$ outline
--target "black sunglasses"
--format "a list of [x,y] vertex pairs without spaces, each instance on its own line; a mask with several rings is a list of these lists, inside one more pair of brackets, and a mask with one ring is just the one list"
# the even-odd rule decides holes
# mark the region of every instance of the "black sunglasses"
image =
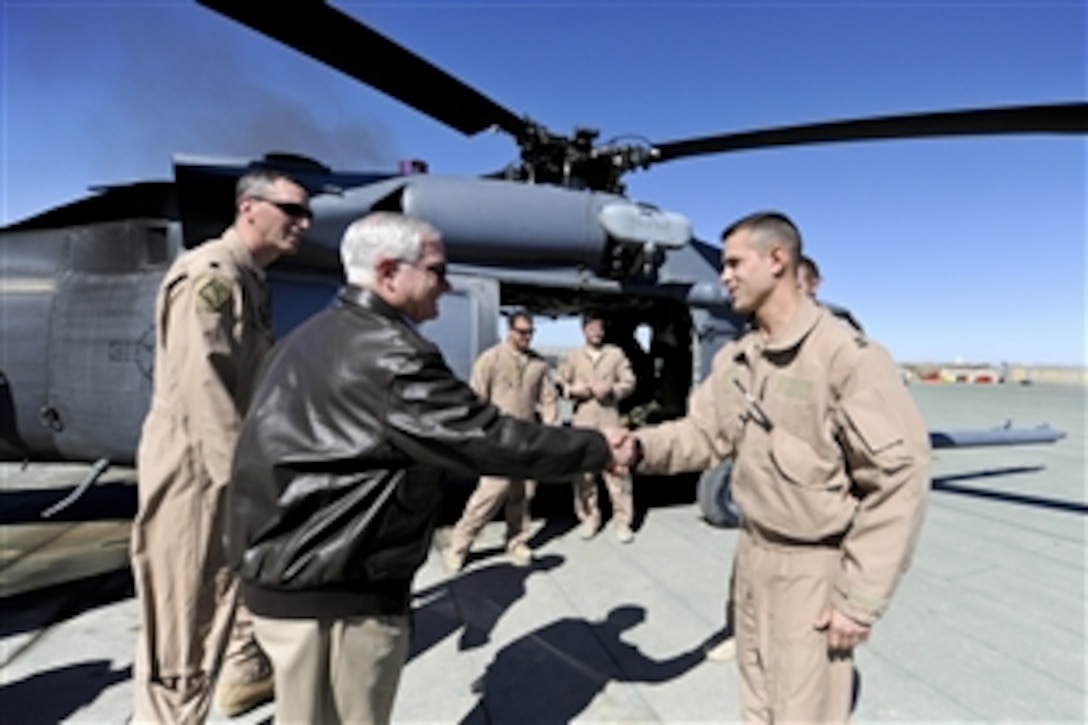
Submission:
[[515,327],[511,329],[516,333],[527,336],[534,334],[534,328],[530,327],[531,328],[521,328]]
[[263,197],[257,196],[253,196],[254,199],[268,203],[278,208],[285,214],[293,218],[298,218],[313,219],[313,211],[308,207],[298,203],[277,201]]
[[[448,282],[447,275],[448,272],[446,263],[435,263],[422,267],[422,269],[434,275],[440,282]],[[416,267],[417,263],[402,259],[396,259],[396,264],[403,264]]]
[[424,267],[425,270],[435,275],[438,280],[443,282],[447,281],[447,265],[444,263],[435,263]]

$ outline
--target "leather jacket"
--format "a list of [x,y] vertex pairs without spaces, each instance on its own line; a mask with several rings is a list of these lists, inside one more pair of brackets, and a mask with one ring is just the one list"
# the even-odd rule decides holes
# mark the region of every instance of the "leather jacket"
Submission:
[[342,289],[332,305],[298,327],[268,354],[235,450],[225,532],[228,562],[240,577],[244,601],[255,614],[273,617],[332,617],[407,613],[411,580],[427,555],[441,502],[443,472],[473,476],[481,474],[540,479],[568,477],[580,472],[602,470],[612,460],[606,439],[596,430],[545,426],[508,417],[481,399],[447,367],[440,351],[379,296],[350,284]]

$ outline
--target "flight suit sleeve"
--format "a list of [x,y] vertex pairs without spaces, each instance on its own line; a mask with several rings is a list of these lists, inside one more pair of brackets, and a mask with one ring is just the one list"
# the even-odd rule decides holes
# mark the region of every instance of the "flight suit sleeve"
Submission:
[[629,396],[634,391],[637,381],[629,358],[620,350],[617,351],[619,358],[616,369],[616,377],[612,387],[612,398],[617,402],[622,400]]
[[568,354],[560,363],[557,370],[557,376],[561,392],[564,397],[570,398],[570,388],[574,381],[574,367],[571,355]]
[[185,355],[179,369],[182,390],[180,397],[185,403],[189,427],[209,476],[216,485],[225,485],[230,477],[231,462],[244,411],[239,410],[236,401],[236,392],[241,376],[253,373],[239,369],[239,339],[242,322],[242,291],[236,279],[224,272],[197,275],[184,284],[172,310],[177,334],[184,336]]
[[491,380],[493,368],[493,357],[488,350],[478,357],[473,367],[470,381],[470,385],[475,392],[484,400],[490,400]]
[[541,377],[537,405],[541,418],[541,422],[547,425],[556,425],[559,420],[558,397],[556,384],[549,369],[545,369]]
[[875,344],[861,342],[852,373],[844,384],[835,417],[846,462],[859,501],[853,523],[844,539],[841,570],[832,588],[832,605],[861,623],[872,624],[883,614],[904,572],[908,569],[921,529],[929,493],[931,452],[927,427],[888,353]]
[[730,390],[731,371],[728,362],[731,350],[727,345],[715,358],[711,374],[694,390],[689,399],[687,416],[653,426],[641,427],[634,432],[641,449],[641,457],[636,467],[637,472],[670,474],[711,469],[733,454],[740,432],[740,416],[742,412]]

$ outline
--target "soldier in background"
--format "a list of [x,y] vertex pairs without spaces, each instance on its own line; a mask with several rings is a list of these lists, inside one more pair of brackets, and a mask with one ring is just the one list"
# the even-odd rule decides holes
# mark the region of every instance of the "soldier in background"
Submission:
[[142,624],[134,660],[134,722],[179,723],[203,722],[209,710],[213,686],[221,667],[215,705],[225,716],[237,715],[269,700],[274,692],[271,665],[255,639],[248,610],[238,602],[236,579],[227,568],[222,538],[224,504],[235,442],[254,387],[256,371],[274,340],[264,268],[282,255],[295,252],[312,217],[307,190],[283,173],[260,168],[241,177],[236,188],[236,219],[222,235],[181,255],[167,272],[160,287],[155,310],[156,334],[152,405],[144,422],[137,455],[139,503],[131,534],[131,559]]
[[849,324],[860,333],[864,331],[861,326],[847,309],[818,299],[817,292],[822,280],[818,267],[814,260],[807,256],[802,255],[799,261],[797,274],[798,286],[801,292],[825,307],[836,316]]
[[[534,329],[532,316],[527,311],[519,311],[509,315],[507,340],[490,348],[480,355],[473,367],[470,384],[479,396],[510,416],[554,426],[558,421],[558,394],[547,362],[530,347]],[[506,535],[506,554],[516,566],[529,566],[532,562],[532,553],[528,544],[531,533],[530,505],[535,492],[536,481],[485,476],[479,479],[476,489],[467,502],[461,517],[453,529],[449,547],[443,555],[447,570],[455,573],[460,571],[473,541],[505,501]]]
[[[620,426],[618,403],[634,391],[636,380],[629,359],[618,346],[604,343],[605,321],[599,314],[587,313],[581,321],[586,345],[567,354],[559,367],[558,376],[564,395],[573,401],[572,425],[600,429]],[[631,526],[634,514],[632,480],[629,474],[606,473],[602,474],[611,499],[615,534],[622,544],[634,540]],[[575,512],[581,523],[580,532],[583,539],[593,538],[601,524],[596,474],[583,474],[573,480]]]

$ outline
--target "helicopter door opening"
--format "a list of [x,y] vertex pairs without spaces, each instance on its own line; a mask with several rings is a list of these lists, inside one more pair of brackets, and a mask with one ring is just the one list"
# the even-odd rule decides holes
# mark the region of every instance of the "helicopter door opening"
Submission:
[[466,381],[470,380],[473,363],[481,353],[499,342],[496,321],[499,317],[499,284],[496,280],[465,275],[450,274],[448,278],[452,290],[439,298],[439,315],[437,319],[426,322],[420,326],[421,333],[441,348],[446,362],[456,375]]

